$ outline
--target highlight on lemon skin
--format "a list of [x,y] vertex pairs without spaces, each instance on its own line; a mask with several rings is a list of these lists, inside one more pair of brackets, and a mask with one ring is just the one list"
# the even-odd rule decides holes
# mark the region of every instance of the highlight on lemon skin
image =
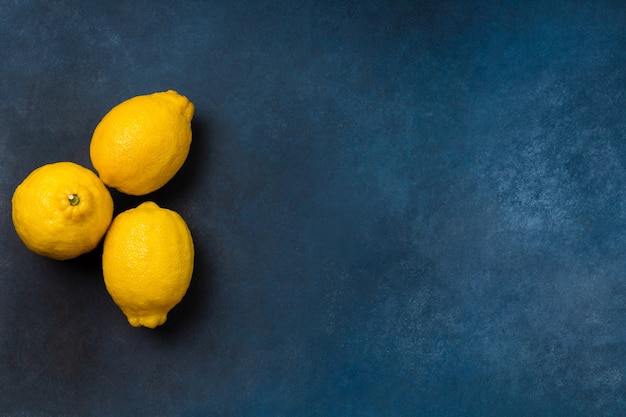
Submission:
[[188,155],[192,138],[191,123],[194,113],[194,105],[188,98],[173,90],[133,97],[113,107],[102,119],[95,128],[90,145],[90,155],[93,166],[104,183],[108,186],[129,195],[145,195],[162,187],[180,170]]
[[155,202],[147,201],[135,208],[122,212],[113,220],[104,240],[102,263],[105,286],[114,301],[125,315],[130,325],[136,327],[154,328],[166,322],[168,312],[181,301],[186,293],[192,279],[194,260],[194,248],[192,236],[184,219],[175,211],[159,207]]
[[102,239],[111,222],[113,214],[113,200],[108,190],[95,173],[88,169],[72,162],[58,162],[39,167],[30,173],[17,187],[12,198],[12,219],[16,232],[28,249],[40,255],[59,260],[71,259],[93,250]]

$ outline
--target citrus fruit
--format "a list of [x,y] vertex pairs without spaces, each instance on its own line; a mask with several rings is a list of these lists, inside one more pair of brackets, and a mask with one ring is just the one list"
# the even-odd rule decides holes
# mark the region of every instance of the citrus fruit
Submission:
[[123,212],[115,217],[105,237],[102,260],[105,286],[114,301],[126,316],[128,321],[132,326],[154,328],[164,323],[170,310],[181,301],[190,284],[194,261],[194,247],[191,234],[183,218],[174,211],[159,207],[155,202],[147,201],[137,207]]
[[188,155],[192,138],[191,123],[194,112],[194,105],[185,97],[172,90],[133,97],[112,108],[103,118],[95,128],[90,145],[90,155],[93,166],[104,183],[109,186],[129,195],[145,195],[162,187],[178,172]]
[[101,240],[111,222],[113,211],[113,200],[108,190],[95,173],[88,169],[72,162],[58,162],[39,167],[30,173],[16,189],[12,198],[12,219],[17,234],[28,248],[38,254],[59,260],[71,259],[94,249]]

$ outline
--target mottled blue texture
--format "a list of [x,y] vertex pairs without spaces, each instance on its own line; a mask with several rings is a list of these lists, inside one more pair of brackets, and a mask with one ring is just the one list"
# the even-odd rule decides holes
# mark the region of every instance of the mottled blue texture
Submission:
[[[63,2],[0,0],[0,416],[343,416],[511,416],[626,416],[626,3],[618,0],[570,1],[103,1]],[[31,170],[50,161],[71,160],[89,167],[89,141],[94,127],[108,109],[130,96],[172,88],[188,96],[196,105],[192,154],[175,180],[147,198],[180,212],[190,225],[197,247],[196,269],[190,291],[161,329],[132,329],[103,288],[98,250],[74,261],[56,262],[29,253],[14,233],[9,213],[12,191]],[[114,194],[117,212],[145,199]]]

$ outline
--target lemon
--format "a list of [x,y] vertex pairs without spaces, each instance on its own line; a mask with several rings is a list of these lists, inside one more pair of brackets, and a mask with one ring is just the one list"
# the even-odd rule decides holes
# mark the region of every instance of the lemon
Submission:
[[59,260],[71,259],[94,249],[101,240],[111,222],[113,211],[113,200],[107,188],[91,170],[71,162],[58,162],[39,167],[29,174],[16,189],[12,198],[12,219],[17,234],[28,248],[38,254]]
[[178,172],[188,156],[192,137],[191,122],[194,112],[194,105],[185,97],[172,90],[133,97],[112,108],[103,118],[95,128],[90,145],[90,155],[93,166],[104,183],[109,186],[129,195],[145,195],[162,187]]
[[194,247],[191,234],[183,218],[174,211],[159,207],[155,202],[147,201],[135,208],[122,212],[114,219],[104,240],[102,263],[105,286],[114,301],[126,316],[128,321],[132,326],[154,328],[164,323],[170,310],[181,301],[189,287],[193,271],[194,255]]

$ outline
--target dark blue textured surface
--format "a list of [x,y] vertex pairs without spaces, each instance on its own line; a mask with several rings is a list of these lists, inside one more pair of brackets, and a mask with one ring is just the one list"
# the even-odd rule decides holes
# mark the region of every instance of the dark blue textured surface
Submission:
[[[626,416],[626,4],[622,1],[313,1],[61,2],[1,0],[0,11],[0,416]],[[46,163],[69,159],[89,167],[89,141],[94,127],[107,110],[128,97],[174,88],[196,103],[192,154],[179,174],[165,188],[147,197],[184,215],[195,238],[198,258],[191,288],[166,325],[154,331],[131,328],[107,294],[102,281],[98,251],[73,261],[54,262],[28,252],[12,229],[9,200],[17,184],[33,169]],[[145,200],[114,194],[117,212]]]

